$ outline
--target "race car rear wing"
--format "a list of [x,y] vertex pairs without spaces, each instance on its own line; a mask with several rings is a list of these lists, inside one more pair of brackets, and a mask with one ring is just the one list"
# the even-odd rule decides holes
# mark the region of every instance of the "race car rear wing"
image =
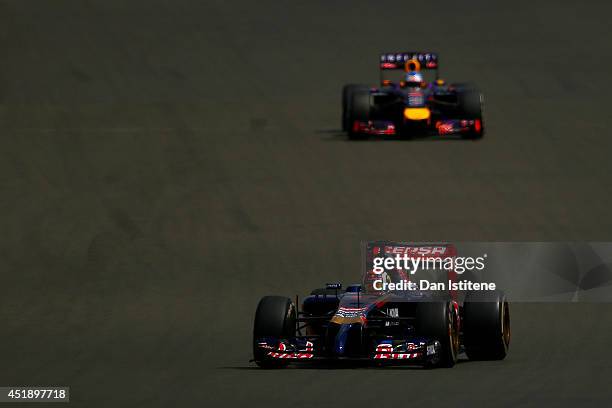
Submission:
[[409,60],[415,60],[419,62],[421,69],[438,69],[439,60],[437,53],[429,52],[397,52],[393,53],[384,53],[380,55],[380,70],[399,69],[404,69],[404,64]]
[[384,84],[384,72],[392,70],[404,70],[406,62],[412,60],[418,61],[420,70],[430,70],[435,71],[435,79],[439,79],[439,57],[437,53],[429,52],[408,51],[406,52],[392,52],[382,53],[379,60],[380,76],[380,82]]

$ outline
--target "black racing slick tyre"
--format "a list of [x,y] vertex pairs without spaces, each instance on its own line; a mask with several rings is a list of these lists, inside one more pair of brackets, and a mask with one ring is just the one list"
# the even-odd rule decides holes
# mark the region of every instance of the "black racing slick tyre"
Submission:
[[509,305],[503,293],[497,292],[477,292],[469,293],[466,297],[463,310],[463,334],[465,350],[468,357],[473,360],[501,360],[505,358],[509,349],[510,337],[510,320]]
[[278,296],[265,296],[260,301],[256,310],[253,333],[253,349],[254,359],[257,365],[264,368],[280,368],[286,366],[287,362],[283,360],[273,360],[266,357],[266,353],[257,347],[257,340],[264,337],[281,338],[287,338],[295,336],[296,318],[296,309],[294,304],[289,298]]
[[366,85],[352,84],[348,84],[343,87],[342,94],[342,131],[348,131],[350,126],[349,107],[349,101],[351,100],[353,92],[368,90],[368,88]]
[[361,139],[367,137],[367,135],[356,131],[353,126],[356,121],[369,121],[371,109],[371,98],[369,89],[364,90],[356,90],[351,93],[347,108],[349,121],[347,130],[348,132],[349,139]]
[[457,100],[460,113],[460,117],[470,120],[474,120],[478,122],[470,132],[464,134],[464,138],[471,139],[481,139],[484,135],[483,109],[484,99],[482,94],[477,88],[467,87],[459,90],[458,89]]
[[435,339],[440,342],[440,357],[435,361],[428,363],[427,367],[453,367],[457,361],[459,352],[459,337],[458,318],[451,302],[426,302],[417,304],[417,331],[419,335]]

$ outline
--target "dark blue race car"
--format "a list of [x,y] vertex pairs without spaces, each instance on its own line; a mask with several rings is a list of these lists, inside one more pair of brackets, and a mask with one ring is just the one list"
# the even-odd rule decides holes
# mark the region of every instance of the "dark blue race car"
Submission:
[[473,84],[465,83],[448,84],[439,77],[439,56],[434,52],[398,52],[381,54],[379,64],[381,75],[379,88],[353,84],[344,86],[342,94],[342,127],[352,139],[364,138],[370,135],[404,136],[431,135],[449,135],[456,134],[467,139],[478,139],[484,136],[483,107],[483,95]]
[[428,367],[452,367],[463,351],[471,359],[505,359],[510,340],[510,322],[509,307],[504,294],[498,291],[486,292],[467,292],[460,301],[458,293],[411,290],[374,290],[368,277],[372,274],[365,274],[362,284],[350,285],[343,291],[340,284],[328,284],[326,288],[315,289],[304,300],[298,310],[298,302],[282,296],[265,296],[259,303],[255,317],[253,336],[253,348],[254,360],[260,367],[279,368],[293,362],[355,360],[382,363],[416,364]]

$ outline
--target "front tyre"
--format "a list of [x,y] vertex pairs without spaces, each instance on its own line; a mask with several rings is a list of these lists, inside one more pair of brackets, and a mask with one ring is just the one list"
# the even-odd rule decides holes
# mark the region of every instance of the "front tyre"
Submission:
[[368,87],[366,85],[352,84],[348,84],[343,87],[342,94],[342,131],[348,131],[350,126],[351,126],[350,122],[349,111],[350,111],[349,104],[352,98],[353,93],[357,91],[361,91],[368,90]]
[[464,139],[481,139],[484,135],[483,109],[484,103],[484,98],[481,92],[475,88],[466,88],[458,91],[457,99],[460,113],[459,116],[466,119],[475,121],[475,125],[470,132],[463,134]]
[[260,301],[256,310],[253,333],[253,351],[254,359],[257,365],[264,368],[280,368],[287,365],[287,361],[272,359],[266,356],[266,352],[259,349],[257,345],[258,339],[266,337],[280,339],[286,339],[295,336],[296,318],[296,308],[292,301],[288,298],[280,296],[265,296]]
[[509,349],[510,337],[510,318],[509,305],[503,293],[497,291],[492,293],[482,292],[468,293],[465,300],[463,325],[465,350],[468,357],[473,360],[501,360],[505,358]]
[[444,302],[426,302],[417,304],[417,324],[418,334],[437,340],[440,344],[440,355],[438,359],[428,364],[429,367],[453,367],[457,361],[459,352],[459,342],[458,317],[451,302],[446,301]]
[[362,122],[367,122],[370,120],[371,106],[371,97],[369,89],[364,90],[355,90],[350,96],[347,108],[349,121],[347,130],[348,132],[349,139],[362,139],[367,137],[367,134],[362,133],[357,129],[354,126],[357,121]]

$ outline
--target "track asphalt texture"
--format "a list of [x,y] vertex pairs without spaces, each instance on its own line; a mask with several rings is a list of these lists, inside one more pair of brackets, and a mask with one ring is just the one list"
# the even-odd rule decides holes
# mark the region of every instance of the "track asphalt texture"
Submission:
[[[612,304],[512,304],[513,340],[508,358],[501,362],[462,362],[452,369],[295,369],[262,372],[249,363],[252,320],[258,299],[265,294],[303,295],[328,281],[357,281],[360,262],[359,242],[365,239],[430,240],[612,240],[609,104],[612,51],[609,46],[610,2],[376,1],[245,2],[203,1],[0,1],[0,208],[0,271],[0,385],[70,385],[73,407],[285,406],[379,406],[395,403],[431,406],[605,406],[611,399]],[[349,142],[340,133],[340,90],[343,83],[376,83],[379,51],[429,48],[441,54],[442,75],[450,81],[475,80],[485,94],[487,135],[479,142],[422,140]]]

